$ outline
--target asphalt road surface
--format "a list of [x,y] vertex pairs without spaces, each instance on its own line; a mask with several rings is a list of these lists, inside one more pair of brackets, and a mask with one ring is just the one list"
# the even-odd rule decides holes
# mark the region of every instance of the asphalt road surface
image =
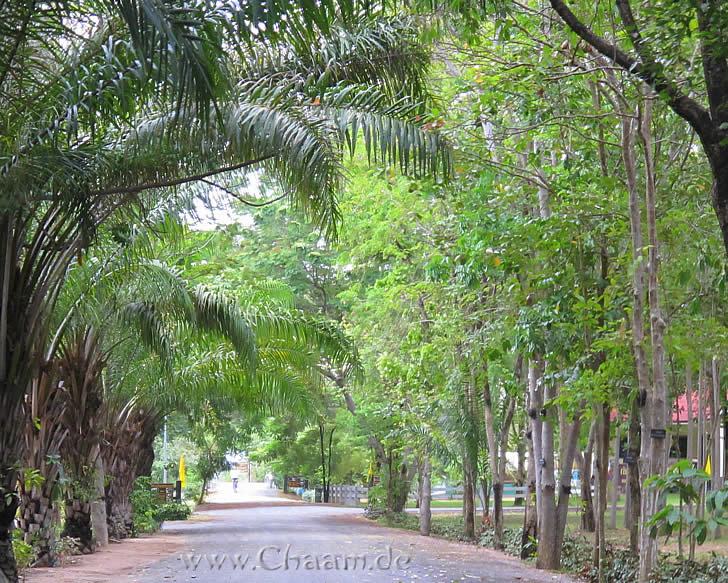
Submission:
[[456,582],[571,582],[568,576],[535,570],[501,554],[469,545],[420,536],[415,533],[381,527],[364,519],[361,509],[305,504],[287,501],[262,485],[242,485],[234,495],[226,484],[213,498],[214,503],[203,509],[192,521],[167,523],[164,533],[183,537],[185,550],[143,568],[126,580],[141,583],[217,583],[238,582],[267,583]]

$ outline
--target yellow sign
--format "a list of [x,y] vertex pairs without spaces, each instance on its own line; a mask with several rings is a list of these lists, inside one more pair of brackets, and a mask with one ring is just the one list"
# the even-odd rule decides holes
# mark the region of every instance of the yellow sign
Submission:
[[180,456],[178,474],[178,478],[181,483],[181,488],[186,488],[186,472],[185,467],[184,456]]
[[708,455],[705,466],[704,470],[706,474],[712,475],[712,470],[711,459],[710,455]]

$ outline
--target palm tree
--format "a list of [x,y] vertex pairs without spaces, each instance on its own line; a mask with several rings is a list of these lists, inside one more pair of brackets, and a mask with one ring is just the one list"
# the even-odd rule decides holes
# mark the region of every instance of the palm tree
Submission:
[[[0,422],[0,570],[11,580],[17,580],[10,542],[10,530],[18,503],[14,494],[23,447],[23,426],[10,420],[22,418],[26,395],[43,367],[49,317],[71,261],[93,241],[96,231],[123,209],[145,210],[164,191],[261,167],[284,186],[288,195],[320,225],[331,228],[338,215],[334,197],[341,178],[342,144],[352,149],[362,131],[366,146],[387,160],[407,161],[404,167],[434,171],[437,163],[449,164],[436,137],[412,125],[423,77],[410,80],[413,69],[394,65],[423,54],[411,33],[403,54],[401,44],[346,42],[346,38],[366,38],[369,18],[360,17],[356,2],[310,4],[304,10],[289,1],[230,3],[174,4],[158,0],[86,1],[78,3],[1,3],[0,11],[0,102],[5,112],[0,161]],[[287,71],[296,71],[300,97],[271,86],[272,76],[260,75],[251,83],[234,81],[240,73],[253,69],[248,55],[270,53],[275,43],[287,43],[280,55],[305,47],[337,48],[352,55],[342,61],[299,59],[283,63]],[[377,47],[376,58],[353,57]],[[381,39],[387,18],[375,22]],[[304,75],[306,62],[313,76]],[[393,41],[400,34],[391,27]],[[302,96],[317,95],[307,103]],[[373,89],[361,86],[376,81]]]
[[[65,535],[79,539],[85,552],[94,548],[90,517],[90,502],[97,496],[93,485],[98,457],[102,457],[107,475],[107,510],[111,535],[121,539],[132,531],[129,497],[135,477],[149,473],[153,456],[152,445],[162,417],[173,410],[192,412],[210,400],[234,410],[258,411],[264,408],[303,411],[309,404],[309,392],[322,382],[317,368],[322,355],[355,371],[358,364],[347,341],[335,328],[306,319],[276,299],[291,294],[265,294],[270,285],[259,286],[258,290],[239,295],[238,302],[214,292],[190,286],[174,268],[142,255],[158,253],[147,237],[141,235],[113,262],[109,247],[98,251],[108,259],[99,273],[99,260],[93,257],[73,270],[56,307],[60,354],[55,360],[59,369],[56,396],[60,394],[64,413],[42,419],[44,432],[61,436],[54,449],[38,450],[38,458],[60,452],[69,482],[67,489]],[[42,466],[43,489],[51,491],[57,486],[58,464]],[[23,508],[50,508],[51,499],[26,497]],[[43,539],[52,539],[53,523],[39,525]],[[48,544],[44,559],[53,562],[52,545]]]
[[67,401],[64,413],[60,420],[67,434],[60,447],[64,465],[71,480],[67,487],[64,526],[61,535],[77,539],[81,552],[92,552],[94,545],[91,518],[91,504],[94,498],[96,457],[98,457],[101,428],[98,412],[103,404],[101,375],[106,363],[106,357],[100,344],[99,334],[93,326],[86,326],[73,333],[67,342],[63,343],[59,360],[59,374]]
[[54,561],[55,539],[55,524],[59,518],[54,502],[57,494],[56,488],[60,471],[59,455],[61,444],[68,433],[60,421],[65,413],[66,402],[62,389],[58,388],[57,362],[52,360],[43,369],[40,375],[33,380],[27,403],[27,417],[24,421],[25,449],[24,467],[19,479],[20,505],[19,525],[24,534],[25,542],[35,546],[37,556],[36,565],[52,565]]

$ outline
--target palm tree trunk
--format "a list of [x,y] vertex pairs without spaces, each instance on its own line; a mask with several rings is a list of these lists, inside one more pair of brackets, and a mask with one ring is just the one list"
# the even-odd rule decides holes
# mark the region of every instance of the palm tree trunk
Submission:
[[91,519],[91,502],[83,499],[79,495],[66,500],[65,507],[65,519],[64,528],[61,535],[63,537],[70,537],[78,540],[79,550],[84,554],[92,553],[95,549],[95,539]]
[[55,527],[58,521],[58,510],[53,503],[52,491],[56,483],[55,476],[48,480],[45,480],[41,486],[32,488],[29,492],[21,493],[19,527],[24,533],[24,539],[26,543],[32,543],[36,550],[37,558],[33,566],[55,566],[56,562],[55,547],[56,538]]
[[132,508],[129,498],[136,478],[134,465],[128,460],[119,460],[112,466],[108,466],[110,477],[106,491],[106,505],[108,537],[119,540],[133,536],[134,530]]
[[133,536],[134,532],[134,528],[132,508],[127,495],[118,500],[107,501],[107,519],[109,538],[119,540]]
[[[13,550],[12,541],[12,531],[14,519],[17,508],[17,500],[14,496],[8,501],[0,502],[0,574],[6,578],[9,583],[15,583],[19,582],[16,562]],[[2,489],[9,492],[11,481],[6,473],[2,482]],[[5,500],[5,496],[1,496],[0,500]],[[16,479],[12,478],[13,487]]]
[[0,575],[4,577],[3,581],[7,581],[7,583],[16,583],[19,581],[15,558],[11,538],[7,537],[0,533]]
[[[18,579],[17,567],[12,546],[12,531],[19,500],[14,494],[17,482],[17,460],[21,459],[23,423],[10,423],[0,425],[0,573],[11,583],[16,583]],[[0,409],[8,419],[23,419],[22,408],[22,403],[13,399],[11,387],[4,385],[0,385]]]

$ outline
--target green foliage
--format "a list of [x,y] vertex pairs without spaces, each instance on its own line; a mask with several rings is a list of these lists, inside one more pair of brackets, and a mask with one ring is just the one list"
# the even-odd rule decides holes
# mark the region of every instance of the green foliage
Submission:
[[668,538],[677,532],[682,533],[682,529],[687,528],[689,537],[694,537],[698,545],[703,545],[709,533],[715,532],[721,525],[728,526],[728,519],[723,515],[728,509],[728,487],[709,492],[706,498],[707,518],[701,518],[685,509],[686,504],[699,504],[701,490],[710,479],[709,475],[703,471],[693,468],[690,460],[683,460],[673,465],[663,476],[650,476],[645,482],[645,487],[658,489],[663,503],[669,493],[677,493],[680,503],[677,507],[673,504],[667,504],[650,518],[646,525],[651,528],[652,536],[662,534]]
[[160,501],[156,493],[151,488],[152,479],[148,477],[140,477],[135,480],[133,491],[130,496],[130,501],[132,506],[134,533],[138,534],[155,532],[165,520],[186,520],[191,514],[191,509],[185,502],[166,502]]
[[30,567],[36,558],[35,551],[32,545],[24,541],[24,533],[18,529],[13,530],[12,547],[16,562],[19,570],[24,570]]
[[153,514],[154,519],[160,524],[169,520],[185,520],[189,518],[192,512],[188,504],[181,502],[170,502],[159,505],[154,509]]
[[140,477],[135,480],[134,487],[130,495],[130,502],[132,507],[133,517],[133,522],[135,534],[154,532],[159,528],[160,524],[154,517],[155,510],[160,505],[155,493],[151,490],[151,478],[147,477]]
[[[461,516],[442,515],[440,516],[433,516],[431,533],[434,535],[455,540],[464,540],[463,535],[463,521]],[[386,526],[411,530],[419,530],[419,519],[416,514],[404,512],[398,513],[384,512],[371,514],[370,518]]]
[[[518,528],[504,528],[503,537],[503,552],[513,556],[520,556],[522,545],[522,529]],[[486,528],[481,533],[478,542],[482,547],[495,548],[495,541],[494,530],[491,528]],[[535,541],[529,541],[527,549],[529,557],[535,550]],[[568,548],[570,541],[565,540],[564,551]],[[562,561],[566,560],[566,551],[562,556]],[[566,563],[562,563],[566,567]]]

